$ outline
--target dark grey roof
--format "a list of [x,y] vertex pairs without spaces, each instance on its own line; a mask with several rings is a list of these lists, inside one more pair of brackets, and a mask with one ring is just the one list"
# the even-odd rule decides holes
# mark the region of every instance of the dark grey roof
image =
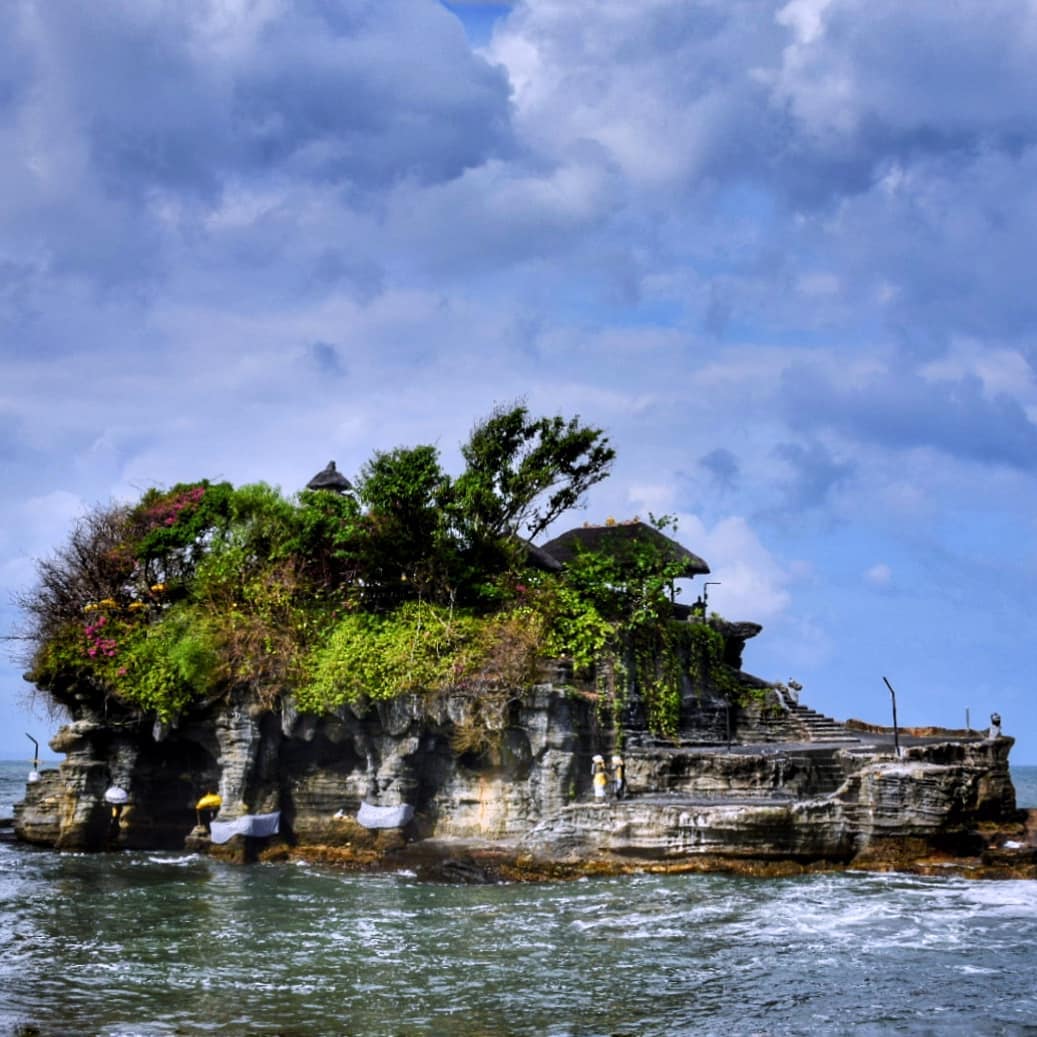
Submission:
[[516,538],[521,548],[525,553],[527,563],[537,569],[549,572],[558,572],[563,568],[562,563],[545,550],[522,538]]
[[706,562],[650,525],[636,520],[629,522],[576,527],[543,545],[541,549],[564,565],[571,561],[579,551],[619,552],[624,544],[634,540],[646,541],[654,544],[676,561],[682,561],[686,564],[681,576],[690,577],[711,572]]
[[352,489],[352,485],[342,474],[337,471],[334,459],[329,464],[309,481],[306,488],[312,490],[327,490],[340,493],[346,492]]

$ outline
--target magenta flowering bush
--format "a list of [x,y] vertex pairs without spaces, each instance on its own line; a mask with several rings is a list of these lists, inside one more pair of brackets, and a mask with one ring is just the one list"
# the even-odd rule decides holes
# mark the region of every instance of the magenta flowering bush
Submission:
[[99,657],[106,658],[114,658],[118,648],[118,641],[114,638],[106,635],[110,632],[105,629],[108,624],[107,616],[101,615],[95,621],[87,623],[84,627],[84,632],[86,640],[85,654],[91,659]]
[[183,491],[176,491],[158,498],[154,503],[143,509],[142,515],[149,527],[149,531],[163,527],[173,527],[185,512],[189,514],[199,505],[206,493],[206,486],[202,484]]

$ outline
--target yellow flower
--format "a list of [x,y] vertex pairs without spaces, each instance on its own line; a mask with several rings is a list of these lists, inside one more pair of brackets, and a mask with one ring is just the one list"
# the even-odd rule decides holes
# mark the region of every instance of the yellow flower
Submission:
[[113,608],[118,607],[117,602],[113,599],[109,597],[101,600],[98,607]]
[[145,607],[144,603],[140,601],[134,601],[129,604],[128,609],[134,611],[139,610]]
[[155,593],[159,593],[163,592],[166,588],[166,584],[162,582],[158,582],[160,583],[153,584],[150,588],[151,591]]

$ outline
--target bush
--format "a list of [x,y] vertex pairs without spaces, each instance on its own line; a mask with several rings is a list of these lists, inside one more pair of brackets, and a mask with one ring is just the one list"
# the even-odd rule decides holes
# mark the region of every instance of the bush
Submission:
[[358,612],[344,616],[312,655],[308,679],[298,688],[297,699],[301,709],[321,713],[341,704],[388,699],[409,692],[434,692],[464,680],[476,667],[481,656],[480,639],[484,622],[472,615],[421,602],[408,602],[394,612],[381,614]]

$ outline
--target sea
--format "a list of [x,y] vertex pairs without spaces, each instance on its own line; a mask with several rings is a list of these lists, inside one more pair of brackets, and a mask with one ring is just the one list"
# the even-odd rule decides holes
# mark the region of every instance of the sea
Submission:
[[[1037,883],[863,873],[760,879],[719,875],[633,876],[552,883],[469,886],[423,883],[410,874],[357,875],[308,864],[276,863],[237,867],[190,854],[138,852],[85,855],[0,843],[0,1034],[22,1037],[205,1035],[416,1037],[681,1037],[685,1035],[1037,1035]],[[23,795],[27,766],[0,763],[0,817]],[[1037,806],[1037,766],[1012,769],[1020,806]]]

